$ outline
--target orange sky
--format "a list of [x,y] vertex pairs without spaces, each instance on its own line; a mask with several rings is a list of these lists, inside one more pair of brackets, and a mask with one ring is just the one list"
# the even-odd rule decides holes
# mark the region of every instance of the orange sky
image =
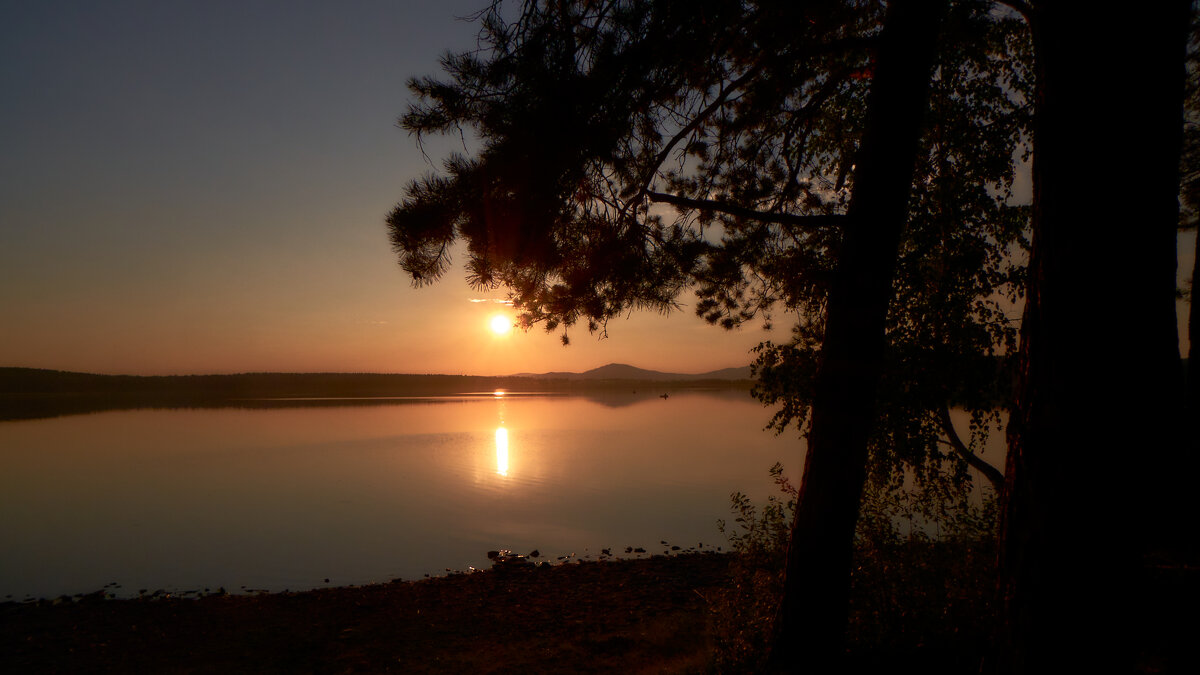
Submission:
[[[185,5],[153,3],[6,3],[0,10],[0,88],[6,96],[0,115],[0,170],[0,365],[139,374],[287,371],[436,372],[502,374],[522,371],[583,370],[616,361],[657,369],[696,372],[749,363],[748,349],[764,337],[754,329],[728,333],[705,325],[687,310],[674,317],[640,316],[614,322],[605,342],[577,330],[570,349],[539,331],[496,338],[486,327],[494,306],[468,302],[473,294],[457,269],[432,288],[412,290],[390,251],[383,219],[410,180],[431,168],[414,143],[394,122],[409,102],[405,79],[436,72],[442,51],[473,47],[476,25],[456,19],[486,4],[476,0],[422,4],[362,1],[344,3],[218,1]],[[434,162],[453,145],[427,145]]]
[[[0,4],[0,148],[0,364],[108,373],[158,374],[263,371],[418,372],[497,374],[588,369],[616,361],[664,371],[697,372],[747,364],[750,348],[765,338],[784,339],[791,319],[776,317],[777,333],[768,337],[755,324],[731,333],[705,324],[687,307],[670,317],[642,314],[611,322],[607,341],[577,329],[568,348],[539,330],[496,337],[486,327],[495,306],[478,302],[457,268],[433,288],[413,290],[390,252],[383,220],[409,181],[432,167],[395,121],[409,103],[405,78],[436,73],[441,52],[474,47],[475,25],[458,20],[486,2],[403,3],[362,0],[343,3],[215,0],[201,4],[52,2]],[[425,147],[435,164],[456,145],[447,140]]]

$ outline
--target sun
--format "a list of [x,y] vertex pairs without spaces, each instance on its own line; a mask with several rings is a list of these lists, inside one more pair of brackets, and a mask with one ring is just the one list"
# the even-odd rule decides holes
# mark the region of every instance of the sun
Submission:
[[497,335],[504,335],[510,332],[513,326],[512,321],[506,316],[498,314],[492,317],[489,324],[492,332]]

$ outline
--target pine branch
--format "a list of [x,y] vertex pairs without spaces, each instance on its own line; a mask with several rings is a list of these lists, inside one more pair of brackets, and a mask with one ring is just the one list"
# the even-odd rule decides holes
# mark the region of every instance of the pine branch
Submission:
[[665,203],[684,208],[713,211],[764,222],[810,228],[843,227],[849,218],[844,215],[799,215],[784,213],[765,212],[713,200],[695,199],[664,193],[649,191],[645,194],[652,202]]

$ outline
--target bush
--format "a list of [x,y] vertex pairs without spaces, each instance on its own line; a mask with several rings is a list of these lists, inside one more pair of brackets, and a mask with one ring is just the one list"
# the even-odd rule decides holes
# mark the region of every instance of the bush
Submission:
[[[891,660],[899,652],[921,652],[952,667],[977,667],[990,628],[996,510],[994,494],[973,503],[965,489],[946,489],[944,483],[903,489],[870,485],[865,492],[856,534],[847,643],[857,661]],[[761,508],[740,491],[732,495],[733,526],[719,520],[718,529],[728,537],[735,560],[731,567],[731,584],[711,606],[715,639],[714,672],[751,672],[763,669],[775,611],[782,593],[785,558],[798,490],[782,475],[782,466],[777,463],[769,471],[779,489]]]
[[712,604],[713,633],[716,637],[713,666],[717,672],[750,672],[761,670],[764,666],[776,607],[783,591],[783,571],[798,491],[783,474],[782,464],[777,463],[768,470],[780,492],[769,496],[766,504],[760,510],[744,493],[736,492],[731,496],[735,527],[730,528],[725,521],[718,521],[718,530],[728,537],[732,553],[736,558],[730,567],[731,583]]

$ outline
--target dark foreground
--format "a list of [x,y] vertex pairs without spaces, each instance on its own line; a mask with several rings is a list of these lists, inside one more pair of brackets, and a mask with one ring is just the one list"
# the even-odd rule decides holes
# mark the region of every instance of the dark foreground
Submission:
[[[761,637],[741,635],[762,620],[763,594],[746,592],[759,585],[734,555],[696,554],[671,557],[498,570],[417,581],[279,594],[104,601],[99,593],[76,602],[0,603],[0,672],[27,673],[502,673],[680,673],[747,672],[761,650]],[[926,556],[933,548],[904,547],[882,556],[899,579],[883,586],[874,575],[856,578],[845,672],[979,673],[984,662],[988,610],[961,574],[946,574],[947,569],[909,564],[905,559]],[[1149,583],[1143,635],[1132,636],[1142,652],[1137,673],[1199,672],[1196,611],[1200,598],[1196,568],[1162,569]]]
[[86,599],[77,603],[0,604],[0,670],[7,672],[270,673],[435,672],[440,673],[543,672],[704,672],[710,650],[705,598],[727,581],[728,555],[691,555],[606,563],[593,562],[544,568],[503,570],[410,582],[255,596],[208,596],[197,599],[116,600]]

